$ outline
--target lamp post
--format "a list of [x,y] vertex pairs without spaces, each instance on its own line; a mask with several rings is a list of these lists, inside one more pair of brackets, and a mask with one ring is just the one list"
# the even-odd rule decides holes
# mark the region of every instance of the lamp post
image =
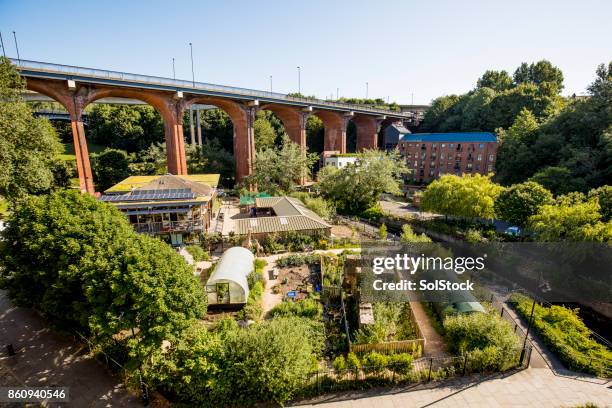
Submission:
[[269,76],[270,84],[270,92],[272,95],[273,91],[273,76],[271,75]]
[[193,53],[193,49],[191,41],[189,44],[190,48],[191,63],[192,75],[192,86],[195,87],[195,77],[194,72]]
[[340,99],[339,98],[339,88],[337,88],[336,91],[336,100]]
[[298,76],[298,94],[301,94],[301,67],[299,66],[297,66]]
[[368,99],[369,93],[369,84],[370,83],[366,82],[366,100]]
[[176,79],[175,68],[175,59],[173,56],[172,61],[172,65],[173,79]]
[[6,53],[3,41],[1,31],[0,34],[0,44],[2,48],[3,54],[3,55],[6,59]]
[[20,64],[20,56],[19,51],[18,44],[16,36],[16,32],[15,31],[11,32],[13,33],[15,45],[17,54],[17,58]]

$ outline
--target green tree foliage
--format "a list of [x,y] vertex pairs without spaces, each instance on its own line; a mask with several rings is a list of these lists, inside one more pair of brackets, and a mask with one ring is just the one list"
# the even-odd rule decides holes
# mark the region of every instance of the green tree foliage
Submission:
[[446,174],[429,184],[422,195],[421,202],[422,210],[453,216],[468,218],[484,218],[491,219],[495,217],[494,204],[497,197],[500,194],[502,187],[490,181],[490,176],[483,176],[479,174],[466,174],[460,177],[455,175]]
[[138,175],[161,175],[167,173],[167,156],[165,143],[155,143],[150,145],[147,149],[132,156],[129,166],[131,174]]
[[403,243],[432,243],[431,239],[425,234],[418,234],[413,231],[409,224],[403,224],[402,227],[402,231],[400,237],[400,241]]
[[100,153],[95,153],[90,155],[92,170],[97,189],[100,191],[104,191],[129,176],[130,172],[128,156],[126,152],[121,150],[108,148]]
[[102,344],[112,341],[112,336],[124,331],[137,333],[127,341],[131,357],[141,361],[152,350],[159,348],[164,339],[172,340],[174,336],[189,325],[191,319],[200,317],[206,312],[203,292],[191,269],[175,251],[163,242],[134,232],[125,218],[117,209],[90,196],[66,190],[49,195],[28,198],[23,204],[16,207],[9,219],[9,226],[2,235],[8,244],[0,249],[1,253],[0,283],[17,305],[37,308],[54,325],[65,329],[83,331]]
[[498,217],[504,220],[520,226],[525,226],[529,218],[533,215],[537,214],[541,206],[553,203],[553,197],[551,192],[539,184],[532,181],[528,181],[520,184],[516,184],[502,191],[495,202],[495,211]]
[[579,197],[571,196],[558,199],[556,203],[542,206],[537,214],[530,217],[528,223],[530,227],[536,234],[536,240],[544,242],[553,242],[562,240],[571,241],[608,242],[612,241],[612,221],[603,222],[598,198],[594,197],[584,201]]
[[[497,166],[498,180],[504,184],[516,183],[530,178],[546,187],[556,194],[563,194],[570,191],[585,191],[607,184],[612,177],[612,63],[607,66],[601,65],[597,68],[595,81],[587,88],[591,94],[589,98],[572,99],[559,111],[551,105],[550,114],[541,117],[536,110],[528,107],[540,124],[537,130],[526,139],[518,143],[509,143],[503,138],[498,155]],[[533,79],[518,86],[538,87]],[[521,78],[532,74],[519,74]]]
[[314,115],[310,115],[307,120],[306,126],[307,142],[308,151],[313,152],[319,153],[323,152],[324,148],[324,125],[321,119]]
[[21,93],[24,89],[24,83],[13,66],[8,59],[0,57],[0,164],[0,195],[10,200],[19,199],[28,194],[34,194],[46,192],[53,188],[55,180],[54,170],[59,166],[57,155],[61,153],[62,147],[53,128],[47,119],[34,119],[30,107],[22,100]]
[[259,401],[282,403],[290,399],[303,384],[304,379],[311,371],[323,348],[323,337],[321,325],[304,318],[279,318],[254,324],[245,329],[239,329],[234,320],[226,320],[219,323],[214,331],[207,331],[198,325],[187,331],[185,336],[165,354],[157,353],[152,359],[151,367],[147,367],[147,375],[159,386],[174,391],[175,396],[180,402],[207,407],[232,406],[250,406]]
[[274,147],[277,139],[277,135],[269,120],[265,116],[264,111],[258,111],[256,119],[253,125],[255,137],[255,145],[257,150],[263,150]]
[[543,60],[531,64],[523,63],[518,67],[514,73],[513,77],[515,84],[533,83],[545,91],[550,94],[558,94],[563,88],[563,74],[561,70],[553,65],[547,60]]
[[496,172],[497,170],[496,178],[502,182],[508,184],[518,182],[523,179],[523,172],[516,172],[516,168],[519,164],[523,170],[532,173],[535,162],[534,154],[529,146],[533,144],[539,125],[534,115],[527,108],[523,108],[516,117],[512,125],[508,130],[498,129],[497,131],[500,144],[497,155]]
[[592,190],[588,193],[588,197],[597,199],[600,206],[600,210],[602,217],[604,221],[608,221],[612,219],[612,186],[606,185]]
[[399,194],[401,177],[408,172],[405,161],[400,158],[397,152],[385,152],[373,150],[367,150],[357,155],[357,162],[340,169],[330,166],[324,167],[318,174],[318,187],[322,195],[333,203],[340,212],[352,214],[359,214],[377,203],[382,193]]
[[88,111],[88,120],[87,135],[89,140],[94,143],[113,148],[124,150],[128,152],[135,152],[145,149],[153,143],[162,143],[164,139],[164,132],[163,121],[160,115],[153,107],[145,105],[124,105],[94,104]]
[[284,301],[273,308],[269,313],[271,317],[292,317],[290,316],[310,318],[312,319],[320,318],[322,314],[322,306],[319,300],[315,299],[307,298],[295,301]]
[[269,148],[258,152],[257,153],[252,174],[245,178],[244,185],[257,185],[259,191],[263,191],[271,194],[286,194],[292,192],[302,176],[306,176],[310,174],[313,165],[318,159],[315,154],[303,153],[299,145],[292,142],[289,138],[285,136],[280,147]]
[[477,88],[482,88],[486,87],[498,92],[503,91],[509,89],[513,86],[513,81],[508,72],[504,70],[500,71],[491,70],[487,70],[477,81]]
[[[521,72],[516,76],[519,80],[513,83],[506,71],[486,71],[478,81],[475,89],[463,95],[443,96],[434,100],[430,109],[426,112],[424,120],[420,126],[419,131],[493,131],[498,128],[507,128],[511,126],[515,118],[522,109],[526,108],[533,113],[538,121],[543,121],[558,113],[564,105],[564,99],[557,94],[561,91],[563,78],[560,70],[552,65],[547,61],[541,61],[535,64],[524,64],[516,70]],[[525,74],[521,73],[526,69]]]
[[381,240],[386,240],[387,238],[388,233],[386,225],[383,223],[380,227],[378,233],[380,241]]
[[234,157],[232,153],[224,149],[218,139],[206,139],[201,146],[186,146],[188,170],[190,174],[204,174],[209,173],[221,175],[221,184],[228,186],[234,185],[235,171],[235,166]]

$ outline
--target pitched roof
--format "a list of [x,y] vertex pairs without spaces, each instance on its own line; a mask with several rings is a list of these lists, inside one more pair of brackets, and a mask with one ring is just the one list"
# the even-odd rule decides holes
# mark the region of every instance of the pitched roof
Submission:
[[260,217],[240,219],[236,220],[235,225],[237,234],[242,235],[248,234],[249,231],[254,234],[305,230],[326,229],[332,227],[315,213],[304,206],[300,199],[289,197],[258,197],[255,201],[256,208],[271,208],[277,216]]
[[188,189],[197,195],[210,195],[213,188],[209,185],[185,179],[175,175],[167,174],[154,179],[141,187],[136,188],[135,191],[142,190],[149,190],[159,192],[163,192],[164,190],[177,189]]
[[401,139],[402,142],[484,142],[496,142],[497,140],[496,136],[492,133],[488,132],[450,132],[448,133],[421,133],[404,135]]
[[398,130],[399,133],[404,134],[410,134],[411,132],[401,124],[393,123],[391,126]]

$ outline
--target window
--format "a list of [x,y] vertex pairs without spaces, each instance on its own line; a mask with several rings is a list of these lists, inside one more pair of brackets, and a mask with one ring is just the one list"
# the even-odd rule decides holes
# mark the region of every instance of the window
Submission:
[[443,152],[440,156],[440,159],[443,160],[445,159],[445,155]]
[[459,144],[461,143],[457,144],[457,150],[461,150],[461,144]]
[[445,148],[446,146],[445,142],[444,144],[443,142],[441,145],[441,148]]
[[414,167],[417,167],[418,163],[415,159],[414,163]]
[[454,146],[454,145],[452,142],[450,145],[449,143],[449,148],[453,148]]
[[478,161],[482,161],[482,154],[478,154],[477,157],[477,159]]
[[467,163],[467,169],[470,170],[472,169],[472,163]]
[[489,161],[493,161],[494,160],[494,156],[495,155],[491,154],[489,156]]
[[492,172],[493,170],[493,165],[489,164],[487,168],[488,172]]
[[480,143],[482,144],[479,144],[479,148],[482,149],[484,148],[484,144]]
[[433,160],[430,165],[431,169],[432,168],[436,167],[436,164]]

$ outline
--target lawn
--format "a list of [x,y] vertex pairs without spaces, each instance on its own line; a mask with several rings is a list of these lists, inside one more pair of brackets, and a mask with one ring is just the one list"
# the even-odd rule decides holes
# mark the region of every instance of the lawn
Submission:
[[[67,161],[76,161],[75,151],[73,143],[65,143],[64,146],[64,152],[60,156],[61,159]],[[97,153],[102,151],[107,147],[105,146],[99,145],[91,143],[88,143],[88,153]]]

